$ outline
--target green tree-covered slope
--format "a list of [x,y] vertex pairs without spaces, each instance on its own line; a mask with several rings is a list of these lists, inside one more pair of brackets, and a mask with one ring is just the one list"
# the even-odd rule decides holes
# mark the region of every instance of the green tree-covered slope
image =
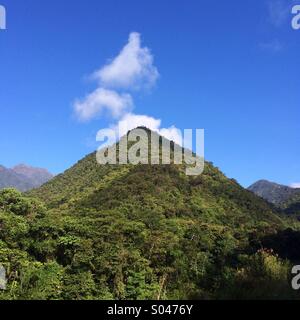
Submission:
[[283,205],[285,213],[293,215],[300,216],[300,192],[299,192],[287,200]]
[[206,163],[204,174],[195,177],[186,175],[182,165],[150,165],[102,166],[97,164],[95,153],[89,155],[64,173],[40,188],[24,196],[12,190],[5,190],[0,193],[0,262],[8,271],[8,290],[0,293],[0,298],[23,299],[196,299],[249,298],[262,299],[295,298],[295,293],[290,287],[289,279],[291,264],[298,258],[297,254],[283,257],[281,250],[276,248],[277,238],[289,227],[293,227],[293,236],[298,235],[298,224],[287,220],[275,211],[271,205],[243,188],[235,181],[229,179],[210,163]]

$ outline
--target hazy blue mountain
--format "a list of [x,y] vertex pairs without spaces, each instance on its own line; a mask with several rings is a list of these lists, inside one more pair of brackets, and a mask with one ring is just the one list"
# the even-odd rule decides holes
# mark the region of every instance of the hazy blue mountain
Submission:
[[20,191],[24,192],[40,186],[50,180],[54,176],[45,169],[31,167],[23,164],[17,166],[13,168],[7,168],[0,165],[0,189],[9,188],[15,188]]
[[25,164],[21,164],[12,168],[13,171],[19,175],[25,176],[31,183],[33,187],[38,187],[47,182],[51,179],[53,178],[53,176],[47,169],[41,168],[37,168],[29,166]]
[[8,188],[12,187],[17,189],[21,191],[25,191],[31,189],[32,186],[26,177],[20,175],[16,173],[12,170],[4,167],[5,166],[0,166],[0,189]]

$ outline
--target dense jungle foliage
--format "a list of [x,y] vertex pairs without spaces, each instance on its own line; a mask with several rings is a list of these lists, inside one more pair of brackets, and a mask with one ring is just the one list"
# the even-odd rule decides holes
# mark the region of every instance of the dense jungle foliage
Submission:
[[191,299],[297,299],[297,293],[291,289],[291,267],[300,261],[300,255],[296,248],[300,246],[300,234],[298,222],[284,216],[263,200],[240,186],[236,181],[228,179],[210,163],[206,163],[204,174],[195,177],[185,175],[180,165],[172,165],[101,166],[97,164],[95,153],[89,155],[63,174],[58,176],[40,188],[27,194],[22,194],[12,189],[0,190],[0,264],[5,267],[8,281],[6,290],[0,290],[0,299]]

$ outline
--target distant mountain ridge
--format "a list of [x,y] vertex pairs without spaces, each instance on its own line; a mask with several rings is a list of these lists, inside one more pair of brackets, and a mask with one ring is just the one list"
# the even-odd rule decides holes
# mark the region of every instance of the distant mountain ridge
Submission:
[[41,168],[37,168],[29,166],[24,164],[20,164],[12,168],[7,168],[0,165],[0,189],[9,188],[14,188],[18,190],[23,192],[39,187],[54,177],[48,170]]
[[294,189],[290,187],[265,180],[260,180],[255,183],[251,185],[248,189],[249,190],[253,192],[257,195],[263,198],[269,202],[274,204],[278,206],[280,206],[286,201],[298,192],[300,192],[300,189]]
[[296,213],[300,213],[300,188],[293,188],[265,180],[260,180],[255,183],[248,188],[249,191],[251,191],[257,195],[278,207],[282,209],[287,213],[291,214]]

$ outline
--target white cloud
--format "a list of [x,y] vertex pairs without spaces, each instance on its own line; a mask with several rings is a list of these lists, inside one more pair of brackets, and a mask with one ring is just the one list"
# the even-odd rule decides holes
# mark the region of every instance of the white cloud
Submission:
[[74,101],[73,107],[76,114],[79,119],[85,121],[90,120],[98,116],[106,109],[112,117],[118,119],[122,117],[126,113],[130,112],[133,107],[133,101],[132,96],[128,93],[120,93],[119,89],[136,90],[144,88],[149,88],[154,85],[159,75],[157,68],[153,64],[153,57],[147,47],[141,48],[141,37],[139,33],[134,32],[129,35],[129,41],[117,57],[109,64],[104,66],[93,74],[93,78],[99,81],[98,88],[83,99]]
[[105,109],[109,112],[112,117],[117,118],[121,117],[123,114],[127,112],[132,108],[133,104],[132,98],[130,94],[120,94],[114,91],[101,88],[99,88],[87,96],[82,100],[77,100],[74,104],[74,109],[76,113],[80,120],[86,121],[91,119],[101,114]]
[[135,89],[140,89],[144,87],[152,87],[155,83],[159,76],[159,73],[157,69],[153,64],[153,57],[150,51],[147,47],[141,47],[141,37],[139,33],[134,32],[129,35],[128,42],[118,55],[111,62],[95,72],[93,77],[99,81],[101,86],[112,88]]
[[120,134],[125,135],[128,131],[141,126],[144,126],[151,130],[156,132],[168,139],[182,145],[182,141],[181,132],[174,126],[167,128],[161,128],[161,120],[147,115],[139,115],[132,113],[133,105],[133,100],[131,94],[122,91],[139,90],[152,87],[156,82],[159,76],[159,72],[153,64],[153,57],[150,51],[147,47],[141,47],[141,37],[139,33],[134,32],[129,35],[128,42],[116,58],[93,74],[93,78],[99,82],[98,87],[95,91],[86,96],[84,99],[75,101],[73,106],[76,114],[80,120],[87,121],[99,116],[105,110],[109,112],[110,116],[119,121],[119,123],[109,126],[114,130],[118,130],[120,121],[127,126]]
[[129,114],[125,114],[120,120],[119,123],[123,123],[124,125],[123,127],[122,125],[121,135],[125,135],[128,131],[136,128],[142,126],[144,126],[154,131],[158,131],[161,125],[161,121],[160,119],[156,119],[150,116],[144,115],[139,115],[132,113],[127,113]]
[[173,141],[179,145],[183,146],[183,140],[182,135],[180,130],[174,126],[172,126],[168,128],[162,128],[158,131],[160,135],[172,141]]
[[293,183],[289,186],[292,188],[296,188],[294,189],[299,188],[300,188],[300,182],[298,183]]
[[143,126],[161,135],[166,138],[175,142],[180,145],[182,145],[182,138],[180,130],[173,126],[166,128],[161,128],[161,120],[145,115],[140,115],[129,113],[123,116],[117,125],[113,125],[112,128],[117,131],[119,127],[119,124],[121,124],[121,130],[120,135],[122,136],[126,134],[130,130]]

